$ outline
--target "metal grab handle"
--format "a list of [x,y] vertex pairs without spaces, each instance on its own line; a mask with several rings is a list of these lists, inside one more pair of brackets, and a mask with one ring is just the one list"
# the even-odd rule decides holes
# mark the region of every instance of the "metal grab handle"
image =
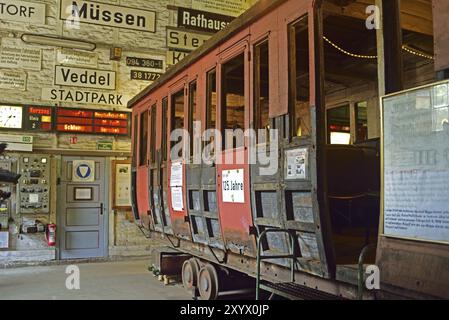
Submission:
[[[261,266],[261,260],[271,259],[282,258],[282,259],[287,258],[291,259],[291,282],[293,283],[295,280],[295,271],[294,269],[296,257],[295,254],[295,238],[290,230],[284,229],[267,229],[262,232],[258,238],[257,249],[257,267],[256,290],[256,300],[259,300],[260,286],[260,278],[261,274],[260,270]],[[266,237],[267,233],[284,233],[288,234],[291,241],[291,254],[287,255],[265,256],[261,256],[261,240]]]
[[104,208],[104,204],[102,203],[100,203],[100,215],[103,215]]
[[364,288],[363,284],[364,276],[364,261],[366,256],[369,251],[377,247],[376,246],[375,244],[367,244],[362,250],[359,256],[358,265],[358,283],[357,300],[363,300],[363,294]]

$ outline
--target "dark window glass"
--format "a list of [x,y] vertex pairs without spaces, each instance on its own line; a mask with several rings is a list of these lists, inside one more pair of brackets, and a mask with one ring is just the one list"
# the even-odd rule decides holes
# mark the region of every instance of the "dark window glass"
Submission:
[[290,72],[289,76],[290,80],[290,111],[292,136],[296,137],[310,136],[311,132],[310,103],[310,84],[309,61],[309,38],[308,17],[306,16],[289,26],[289,48]]
[[135,168],[137,165],[137,150],[138,132],[138,122],[139,116],[137,115],[135,115],[133,119],[133,140],[134,138],[132,149],[133,147],[133,151],[132,166]]
[[[222,70],[222,109],[223,121],[222,123],[223,137],[226,137],[225,130],[229,129],[234,130],[239,129],[244,130],[245,128],[244,122],[245,110],[245,89],[244,54],[241,54],[223,65]],[[243,146],[243,139],[236,139],[234,137],[232,145],[234,149]],[[224,145],[223,143],[224,148],[232,144],[229,144],[223,139]]]
[[194,132],[193,127],[194,123],[197,119],[197,86],[196,82],[194,82],[190,84],[189,89],[189,126],[190,148],[190,156],[193,156],[194,152],[193,148]]
[[351,136],[350,113],[350,108],[348,104],[344,106],[338,107],[330,109],[327,112],[328,141],[329,144],[334,144],[349,145],[351,142]]
[[216,128],[216,116],[217,102],[216,79],[216,72],[217,71],[213,70],[207,73],[207,92],[206,119],[206,123],[207,129],[212,129]]
[[166,96],[162,101],[162,152],[162,157],[163,161],[167,161],[167,139],[168,115],[168,99]]
[[[184,109],[184,90],[181,90],[172,96],[171,105],[171,125],[172,131],[176,130],[177,129],[184,129],[184,122],[185,118]],[[171,141],[171,145],[172,147],[178,143],[180,141]]]
[[148,160],[147,156],[148,140],[148,121],[149,113],[150,112],[146,111],[140,114],[140,130],[139,141],[140,145],[139,154],[139,166],[143,166],[147,165],[147,160]]
[[362,142],[368,140],[368,132],[367,103],[365,100],[364,102],[360,102],[356,104],[356,142]]
[[156,104],[151,107],[151,128],[150,147],[150,155],[151,163],[155,163],[156,161],[156,154],[155,156],[156,150],[156,110],[157,106]]
[[266,138],[269,138],[270,121],[269,116],[269,48],[268,41],[267,41],[255,46],[254,53],[254,82],[255,116],[255,130],[264,129],[266,130],[265,140],[258,135],[258,142],[265,142]]

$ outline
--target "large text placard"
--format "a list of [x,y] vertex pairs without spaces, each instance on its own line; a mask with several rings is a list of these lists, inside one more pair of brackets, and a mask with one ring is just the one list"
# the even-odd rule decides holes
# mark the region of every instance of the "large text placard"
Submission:
[[384,170],[384,234],[388,236],[423,240],[428,241],[449,242],[449,83],[443,83],[383,98],[383,132],[384,146],[383,150]]

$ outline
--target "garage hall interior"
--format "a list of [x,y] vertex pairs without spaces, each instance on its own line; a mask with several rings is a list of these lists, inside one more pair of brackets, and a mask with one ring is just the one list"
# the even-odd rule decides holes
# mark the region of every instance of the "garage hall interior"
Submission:
[[[120,300],[241,300],[448,299],[449,233],[448,196],[449,134],[449,5],[443,0],[107,0],[0,0],[0,300]],[[253,140],[258,153],[277,155],[276,174],[260,175],[262,165],[249,163],[251,138],[233,138],[229,147],[216,136],[232,129],[265,132]],[[205,149],[205,141],[195,142],[194,122],[198,122],[200,130],[213,129],[211,163],[193,163],[195,148]],[[169,135],[178,128],[190,138],[188,151],[179,160],[171,157],[176,144]],[[244,163],[219,163],[227,155],[244,159]]]

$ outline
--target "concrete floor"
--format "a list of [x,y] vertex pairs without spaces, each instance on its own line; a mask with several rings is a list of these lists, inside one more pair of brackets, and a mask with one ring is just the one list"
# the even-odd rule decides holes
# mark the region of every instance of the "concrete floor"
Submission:
[[67,290],[66,285],[66,280],[69,275],[65,273],[67,265],[22,267],[10,269],[0,269],[0,300],[28,300],[32,299],[49,300],[104,300],[127,299],[160,300],[192,300],[181,284],[165,286],[148,271],[148,259],[146,260],[135,260],[114,262],[78,264],[80,272],[80,290]]

